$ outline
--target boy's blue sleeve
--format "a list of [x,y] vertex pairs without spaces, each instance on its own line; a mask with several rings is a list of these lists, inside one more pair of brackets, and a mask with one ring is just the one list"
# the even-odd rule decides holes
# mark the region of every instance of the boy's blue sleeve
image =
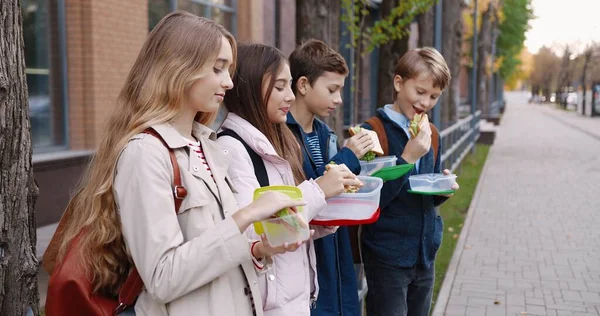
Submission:
[[[388,181],[384,182],[381,192],[380,197],[380,210],[382,211],[396,198],[408,181],[409,176],[410,178],[410,173],[407,174],[395,180]],[[397,157],[396,165],[409,164],[401,157]],[[365,123],[360,126],[368,130],[372,130],[372,128],[369,124]]]
[[327,163],[320,167],[317,171],[318,176],[322,176],[325,170],[326,165],[330,163],[330,162],[334,162],[339,165],[340,164],[344,164],[348,167],[350,171],[357,175],[361,172],[361,168],[359,160],[356,156],[350,149],[344,147],[339,150],[337,154],[332,157]]
[[[437,156],[435,159],[436,163],[434,167],[434,173],[441,173],[441,141],[438,141],[438,145]],[[437,207],[444,203],[448,198],[449,197],[435,195],[437,196],[433,196],[434,202],[434,206]]]

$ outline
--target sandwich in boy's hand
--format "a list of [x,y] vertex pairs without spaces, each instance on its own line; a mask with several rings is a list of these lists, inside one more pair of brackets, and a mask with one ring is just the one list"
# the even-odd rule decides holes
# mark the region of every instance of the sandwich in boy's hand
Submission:
[[376,155],[383,156],[383,150],[379,141],[379,138],[376,132],[371,130],[365,129],[359,126],[351,127],[350,126],[349,131],[350,135],[353,136],[362,131],[365,131],[372,140],[374,145],[373,149],[365,154],[360,160],[367,161],[367,162],[371,161],[375,159]]
[[420,129],[419,125],[423,118],[427,117],[427,114],[415,114],[410,122],[409,131],[411,135],[411,139],[416,137],[419,133]]

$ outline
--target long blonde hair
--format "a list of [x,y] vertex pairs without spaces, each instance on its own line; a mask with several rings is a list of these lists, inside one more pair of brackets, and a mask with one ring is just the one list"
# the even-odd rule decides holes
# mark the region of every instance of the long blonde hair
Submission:
[[[187,91],[198,77],[198,73],[207,66],[207,62],[217,57],[224,36],[229,42],[233,51],[234,61],[231,66],[230,73],[235,69],[236,44],[234,38],[224,27],[210,20],[184,12],[174,12],[164,17],[149,34],[134,64],[118,97],[117,105],[112,116],[107,123],[103,137],[76,194],[65,211],[71,214],[63,235],[58,254],[58,262],[64,257],[73,238],[79,238],[77,251],[81,251],[82,262],[91,280],[95,292],[113,296],[117,295],[119,288],[126,278],[132,266],[130,256],[124,244],[119,217],[116,210],[113,188],[115,169],[119,153],[133,136],[153,125],[171,121],[180,111]],[[195,119],[206,126],[214,121],[217,114],[199,112]]]

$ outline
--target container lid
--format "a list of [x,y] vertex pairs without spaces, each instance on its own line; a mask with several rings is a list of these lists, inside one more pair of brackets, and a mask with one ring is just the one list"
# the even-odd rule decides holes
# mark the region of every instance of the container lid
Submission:
[[[367,176],[359,176],[357,177],[364,185],[358,192],[354,193],[343,193],[330,199],[343,198],[355,198],[372,196],[374,193],[374,191],[380,191],[383,185],[383,180],[379,178],[375,177]],[[371,189],[367,192],[365,192],[366,187],[367,188]]]
[[422,191],[415,191],[410,189],[406,191],[411,194],[430,195],[446,195],[455,193],[455,190],[448,190],[432,192]]
[[456,179],[458,175],[454,174],[447,175],[440,173],[436,173],[438,174],[426,174],[412,175],[408,178],[410,179],[423,181],[427,181],[431,183],[434,183],[440,180],[445,180]]
[[369,164],[380,163],[389,161],[393,161],[393,162],[397,161],[397,156],[393,155],[389,155],[391,156],[387,156],[377,157],[370,161],[366,161],[360,160],[360,164]]
[[374,172],[371,176],[375,177],[380,178],[384,181],[388,181],[395,180],[403,176],[409,172],[414,168],[414,164],[404,164],[388,167],[383,168]]
[[[254,191],[253,200],[255,200],[259,197],[266,192],[271,191],[275,191],[283,193],[289,196],[293,199],[302,199],[302,192],[298,187],[292,186],[276,185],[278,186],[268,186],[259,188]],[[264,233],[264,228],[260,222],[255,222],[254,224],[255,232],[260,235]],[[283,215],[287,215],[288,213],[287,209],[282,210],[275,214],[279,216]]]
[[273,186],[268,186],[259,188],[254,191],[254,194],[253,199],[255,200],[259,197],[266,192],[271,191],[275,191],[283,193],[294,199],[300,199],[302,198],[302,194],[301,190],[297,187],[293,186],[277,185]]

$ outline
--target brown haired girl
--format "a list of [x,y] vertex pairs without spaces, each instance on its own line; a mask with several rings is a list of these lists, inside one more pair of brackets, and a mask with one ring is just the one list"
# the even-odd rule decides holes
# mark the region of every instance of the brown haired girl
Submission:
[[[239,59],[244,61],[236,70],[233,80],[235,87],[225,98],[225,105],[229,113],[221,129],[232,131],[248,145],[249,149],[260,156],[265,167],[270,185],[289,185],[296,186],[302,191],[304,199],[308,202],[308,210],[305,215],[309,221],[327,205],[325,199],[342,193],[345,185],[360,185],[360,181],[344,166],[336,168],[316,180],[305,180],[302,168],[301,151],[295,137],[285,123],[287,114],[294,97],[291,87],[292,79],[288,62],[283,54],[275,48],[258,44],[240,45],[238,53]],[[310,305],[315,300],[318,293],[314,248],[312,241],[276,248],[270,247],[264,236],[259,237],[250,226],[248,235],[256,241],[252,254],[261,264],[256,265],[259,275],[259,285],[261,290],[265,315],[310,315]],[[238,192],[235,196],[240,205],[247,205],[252,199],[254,190],[260,186],[255,172],[250,154],[240,140],[230,136],[221,136],[218,141],[231,149],[231,154],[236,163],[229,166],[229,173]],[[319,237],[333,232],[334,229],[320,227],[315,234]],[[267,258],[272,259],[272,267],[264,267]]]

